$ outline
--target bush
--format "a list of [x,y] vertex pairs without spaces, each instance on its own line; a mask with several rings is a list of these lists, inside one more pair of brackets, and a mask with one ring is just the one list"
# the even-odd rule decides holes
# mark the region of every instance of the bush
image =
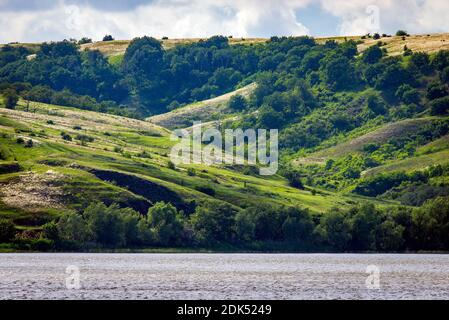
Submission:
[[72,137],[68,134],[64,132],[62,132],[61,135],[62,139],[66,141],[72,141]]
[[156,243],[163,246],[173,246],[182,244],[183,236],[183,223],[181,215],[178,212],[174,206],[161,202],[160,203],[156,203],[153,207],[149,209],[147,217],[148,223],[154,235]]
[[191,223],[197,240],[204,245],[211,245],[224,242],[228,242],[232,240],[234,232],[233,229],[234,219],[236,212],[229,204],[223,204],[213,201],[215,202],[209,202],[197,208],[195,212],[191,217]]
[[172,161],[168,161],[167,166],[168,168],[172,170],[176,170],[176,166]]
[[31,148],[35,145],[34,144],[33,140],[29,139],[25,144],[25,148]]
[[205,186],[200,186],[196,187],[196,190],[203,193],[208,195],[214,197],[216,192],[214,191],[216,190],[211,187]]
[[380,46],[371,46],[363,52],[362,58],[365,63],[372,64],[377,63],[383,56],[383,52],[381,48],[378,47]]
[[112,41],[116,40],[110,35],[107,35],[103,37],[103,41],[105,42]]
[[5,243],[9,242],[14,238],[16,230],[14,224],[10,220],[0,219],[0,243]]
[[3,94],[5,107],[9,109],[15,109],[17,104],[19,100],[19,97],[16,91],[12,89],[8,89],[3,92]]
[[229,101],[229,107],[233,110],[241,111],[245,109],[247,104],[245,98],[241,95],[234,95],[236,96],[232,96]]
[[404,30],[399,30],[396,32],[396,36],[409,36],[409,34]]
[[290,186],[298,189],[303,190],[305,189],[303,183],[301,179],[301,175],[296,171],[293,170],[289,171],[288,171],[284,174],[288,181]]
[[9,149],[4,145],[0,144],[0,160],[7,160],[11,157],[11,153]]
[[81,141],[83,143],[93,142],[96,140],[92,137],[87,135],[82,134],[78,134],[75,138],[77,140]]
[[328,213],[324,214],[320,220],[319,226],[317,227],[316,232],[319,237],[324,244],[331,247],[335,251],[343,252],[349,249],[351,238],[352,240],[351,231],[351,227],[350,223],[347,218],[346,214],[338,209],[333,209],[333,211]]
[[432,115],[443,115],[448,113],[449,109],[449,96],[446,96],[448,97],[439,98],[432,101],[431,102],[430,104],[431,112]]
[[422,208],[416,209],[413,213],[413,219],[414,229],[413,236],[416,243],[420,248],[430,250],[449,250],[449,197],[440,197],[426,202]]
[[78,44],[81,45],[85,44],[92,43],[92,39],[85,37],[84,37],[78,41]]

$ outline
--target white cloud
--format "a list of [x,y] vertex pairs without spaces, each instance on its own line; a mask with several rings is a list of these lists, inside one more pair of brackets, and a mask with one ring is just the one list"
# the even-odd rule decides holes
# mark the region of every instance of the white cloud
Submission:
[[[411,33],[420,33],[445,32],[449,31],[449,19],[447,19],[447,13],[449,10],[449,2],[446,0],[359,0],[355,1],[337,0],[321,0],[323,9],[336,16],[342,20],[339,29],[341,35],[358,35],[374,31],[389,32],[391,33],[399,29],[405,29]],[[367,13],[367,7],[374,6],[378,8],[379,12],[379,30],[373,30],[372,25],[369,24],[371,13]]]
[[[217,34],[250,37],[278,35],[300,35],[309,34],[309,29],[296,19],[295,13],[313,3],[339,19],[340,23],[336,27],[342,35],[362,34],[375,31],[391,33],[399,29],[405,29],[412,33],[425,33],[449,31],[449,20],[446,15],[449,10],[449,1],[445,0],[213,0],[154,0],[150,2],[143,0],[134,0],[108,10],[107,1],[98,2],[83,0],[83,5],[73,6],[76,1],[70,0],[21,1],[0,0],[0,43],[15,41],[38,41],[59,40],[72,37],[77,38],[88,36],[97,40],[110,33],[117,38],[124,39],[145,35],[176,37],[204,37]],[[367,12],[367,8],[379,7],[379,26],[375,25],[375,11]]]
[[308,29],[295,19],[295,10],[305,6],[311,0],[289,0],[273,1],[241,0],[237,1],[227,0],[210,1],[202,0],[187,1],[183,0],[157,1],[136,7],[127,11],[105,11],[89,6],[75,6],[61,0],[54,7],[36,12],[31,11],[9,12],[0,13],[0,42],[19,41],[33,41],[56,40],[64,38],[88,36],[98,40],[107,33],[111,33],[117,38],[127,39],[143,35],[178,37],[204,37],[219,34],[241,36],[301,35],[308,34]]

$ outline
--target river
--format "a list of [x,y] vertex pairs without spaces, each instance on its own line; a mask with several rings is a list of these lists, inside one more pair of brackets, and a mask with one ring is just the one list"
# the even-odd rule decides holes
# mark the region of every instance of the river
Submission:
[[449,255],[381,254],[0,254],[0,299],[149,299],[153,300],[168,299],[346,299],[449,299]]

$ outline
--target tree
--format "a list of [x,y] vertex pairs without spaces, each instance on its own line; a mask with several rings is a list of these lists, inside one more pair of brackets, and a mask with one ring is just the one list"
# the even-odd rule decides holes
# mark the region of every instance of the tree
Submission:
[[4,219],[0,219],[0,243],[4,243],[8,242],[13,239],[16,230],[14,225],[12,221]]
[[415,52],[411,55],[410,59],[409,64],[413,67],[417,69],[422,73],[424,74],[428,74],[431,70],[430,63],[430,59],[428,54],[424,52]]
[[182,244],[183,228],[183,223],[182,218],[180,214],[172,204],[167,204],[163,202],[159,202],[149,209],[147,218],[149,226],[152,230],[155,237],[156,242],[161,245],[165,246]]
[[211,245],[232,240],[233,232],[234,219],[236,212],[229,204],[223,204],[218,202],[212,201],[200,206],[198,206],[195,212],[191,217],[191,223],[196,237],[199,242],[207,245]]
[[449,52],[446,50],[440,50],[440,51],[436,53],[431,62],[431,65],[437,70],[443,70],[447,67],[449,67]]
[[236,235],[239,241],[246,242],[252,242],[255,238],[255,231],[256,225],[252,215],[246,210],[244,210],[237,213],[235,217],[235,229]]
[[385,252],[398,251],[402,249],[405,242],[404,235],[405,227],[396,223],[392,218],[387,218],[384,222],[377,227],[376,234],[376,249]]
[[326,82],[335,90],[339,90],[348,88],[353,87],[357,84],[357,79],[354,66],[351,62],[351,60],[344,56],[334,54],[330,56],[323,59],[323,65],[321,69],[324,75]]
[[351,243],[351,247],[356,250],[360,250],[364,251],[369,250],[376,250],[375,245],[376,235],[375,233],[377,225],[379,224],[380,214],[372,204],[363,204],[362,206],[358,207],[352,209],[352,216],[350,220],[351,226],[351,232],[352,236]]
[[403,30],[399,30],[396,32],[396,36],[408,36],[408,35],[407,31]]
[[373,38],[375,40],[377,40],[381,38],[381,37],[379,33],[374,33]]
[[59,231],[58,229],[58,225],[55,221],[51,221],[43,226],[43,234],[44,238],[55,241],[59,241],[60,239]]
[[407,104],[419,104],[421,99],[420,92],[416,89],[407,84],[404,84],[399,87],[395,94],[396,97],[401,101]]
[[371,46],[363,52],[362,59],[365,63],[369,64],[373,64],[376,63],[382,58],[384,53],[383,53],[382,49],[378,46]]
[[368,109],[372,111],[375,115],[384,114],[387,112],[386,105],[382,98],[377,94],[373,93],[368,95],[367,99],[367,103]]
[[5,107],[9,109],[15,109],[16,106],[18,101],[19,101],[19,97],[16,91],[12,89],[8,89],[3,92],[3,94]]
[[282,226],[283,233],[284,235],[284,239],[288,241],[296,241],[306,243],[311,239],[312,233],[314,229],[314,224],[311,217],[310,213],[306,210],[298,208],[287,208],[286,211],[287,218],[286,219]]
[[229,101],[229,106],[232,110],[241,111],[245,109],[246,107],[246,102],[245,98],[241,95],[235,95],[231,97]]
[[92,237],[92,239],[98,243],[109,246],[121,246],[126,243],[125,226],[120,208],[116,205],[112,205],[108,207],[102,203],[95,203],[86,208],[83,214],[87,223],[87,228]]
[[385,70],[379,77],[376,83],[376,87],[383,90],[388,90],[394,93],[397,89],[397,88],[403,84],[411,84],[414,82],[414,78],[410,71],[401,66],[401,65],[397,63],[388,66]]
[[442,115],[446,114],[449,110],[449,96],[447,96],[445,97],[436,99],[432,101],[431,101],[430,105],[431,109],[431,114],[434,115]]
[[348,250],[351,238],[351,227],[350,223],[345,214],[338,209],[333,209],[332,211],[327,213],[323,215],[317,228],[317,232],[321,237],[326,244],[330,246],[333,250],[341,252]]
[[112,41],[116,40],[110,35],[105,35],[107,36],[104,36],[103,41],[105,42]]
[[301,179],[301,175],[299,172],[289,169],[291,170],[287,170],[284,175],[287,179],[291,187],[303,190],[305,189]]
[[446,87],[435,81],[430,83],[427,88],[427,97],[429,100],[433,100],[447,96],[449,93]]
[[82,216],[76,213],[70,212],[62,215],[57,223],[58,235],[62,240],[71,241],[80,243],[84,243],[90,238],[90,234],[87,225]]
[[[84,37],[78,41],[78,44],[81,45],[85,44],[92,43],[92,39],[85,37]],[[104,39],[103,41],[105,41]]]
[[415,210],[412,215],[413,218],[414,232],[413,236],[422,249],[441,250],[449,250],[449,197],[438,197],[425,203],[423,207]]

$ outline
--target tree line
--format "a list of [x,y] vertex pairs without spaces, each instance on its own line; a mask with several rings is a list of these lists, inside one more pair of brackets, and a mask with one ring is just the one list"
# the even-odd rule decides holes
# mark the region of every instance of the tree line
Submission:
[[0,242],[12,242],[19,248],[47,250],[91,250],[97,248],[204,248],[215,249],[230,248],[244,250],[311,252],[316,251],[339,252],[355,252],[378,251],[384,252],[434,250],[449,250],[449,197],[439,197],[428,201],[420,208],[394,207],[381,209],[367,203],[354,206],[348,209],[334,208],[323,214],[318,214],[296,207],[252,207],[242,210],[235,209],[231,205],[213,201],[198,206],[195,212],[188,216],[168,203],[157,203],[149,210],[147,215],[142,215],[129,208],[121,208],[116,205],[107,206],[101,203],[93,203],[80,213],[70,212],[62,214],[59,218],[44,225],[41,232],[27,238],[26,233],[15,230],[13,223],[5,220],[0,221]]

